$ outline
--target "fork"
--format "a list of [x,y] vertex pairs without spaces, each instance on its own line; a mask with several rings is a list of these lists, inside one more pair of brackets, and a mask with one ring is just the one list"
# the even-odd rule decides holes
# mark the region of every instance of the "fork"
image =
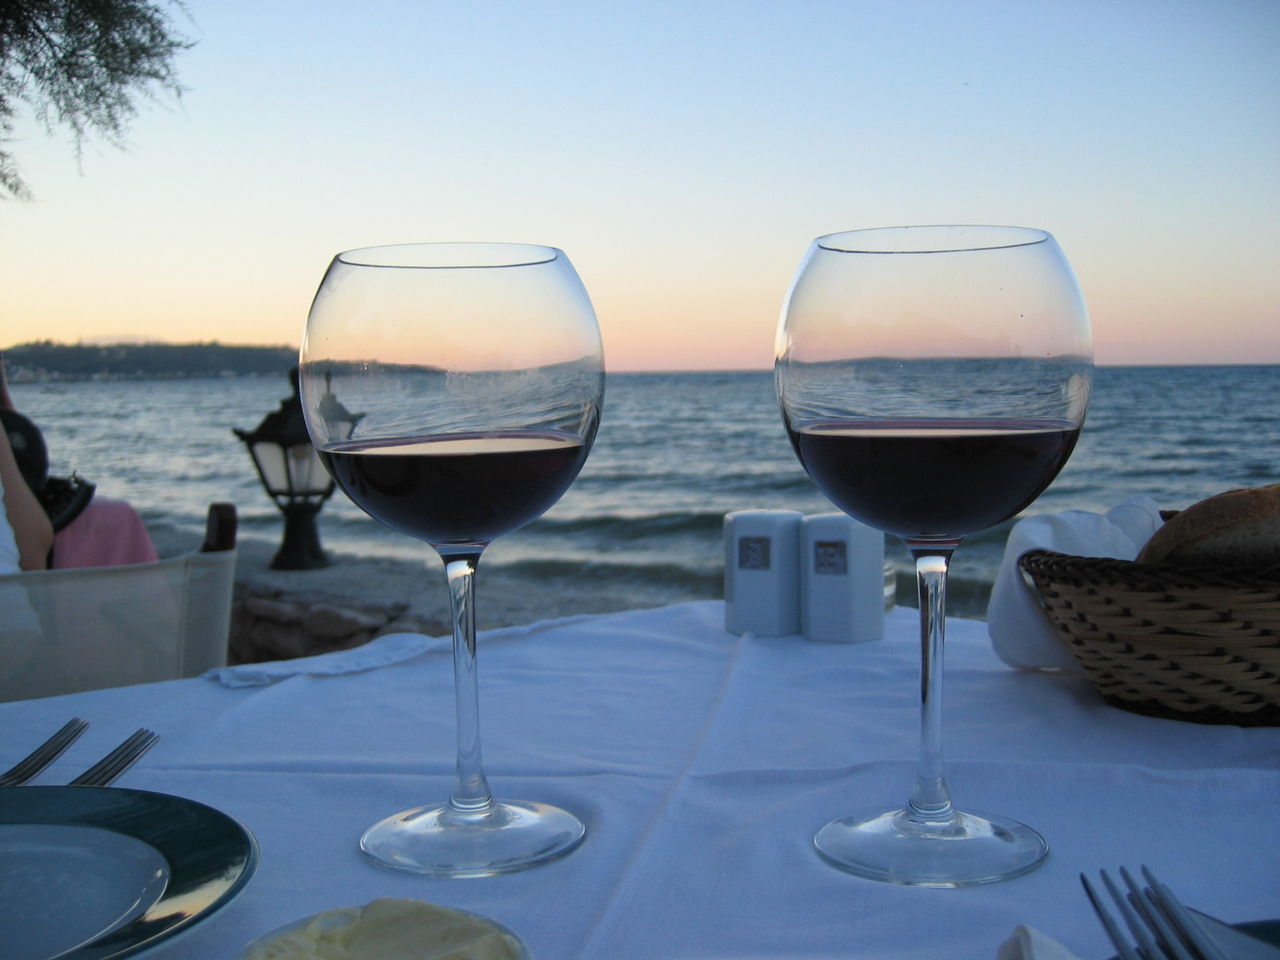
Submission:
[[1147,898],[1166,915],[1181,936],[1194,947],[1196,952],[1208,960],[1229,960],[1213,941],[1206,936],[1200,923],[1178,899],[1167,886],[1160,882],[1149,868],[1142,866],[1141,870],[1149,886],[1143,891]]
[[142,727],[90,768],[69,783],[74,786],[107,786],[115,780],[137,761],[159,738],[157,733]]
[[1084,874],[1079,877],[1092,906],[1122,960],[1227,960],[1216,945],[1207,939],[1187,910],[1165,885],[1160,883],[1149,868],[1142,866],[1141,871],[1150,886],[1144,888],[1139,886],[1126,868],[1120,868],[1121,877],[1129,891],[1126,898],[1105,870],[1099,872],[1100,879],[1141,949],[1130,944],[1100,895]]
[[83,732],[88,726],[87,722],[79,718],[73,718],[31,753],[8,770],[0,774],[0,787],[13,787],[26,783],[42,771],[68,748]]

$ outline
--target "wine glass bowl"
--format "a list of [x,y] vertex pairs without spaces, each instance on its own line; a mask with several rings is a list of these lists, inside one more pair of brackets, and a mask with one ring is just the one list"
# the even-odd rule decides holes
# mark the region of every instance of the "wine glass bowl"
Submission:
[[428,543],[444,562],[452,612],[458,747],[453,791],[447,801],[395,814],[368,829],[360,847],[373,860],[397,870],[439,876],[484,876],[514,871],[561,856],[581,842],[586,830],[572,813],[545,804],[493,799],[481,760],[475,632],[474,575],[486,545],[535,519],[557,502],[583,467],[598,426],[605,382],[600,335],[588,295],[565,254],[554,248],[520,244],[446,243],[375,247],[338,253],[328,268],[309,313],[300,359],[300,395],[314,446],[338,485],[363,511],[404,534]]
[[988,226],[930,226],[861,230],[821,237],[812,244],[787,296],[777,336],[775,380],[785,428],[800,462],[824,494],[850,516],[902,539],[915,560],[921,608],[922,672],[921,744],[915,786],[904,808],[835,820],[814,836],[819,854],[841,869],[875,879],[908,884],[956,886],[998,881],[1025,873],[1041,863],[1048,847],[1035,831],[1007,818],[959,811],[952,803],[943,773],[941,688],[946,576],[951,554],[965,537],[1005,521],[1032,503],[1068,461],[1084,421],[1092,380],[1092,342],[1087,312],[1071,268],[1051,234],[1028,228]]

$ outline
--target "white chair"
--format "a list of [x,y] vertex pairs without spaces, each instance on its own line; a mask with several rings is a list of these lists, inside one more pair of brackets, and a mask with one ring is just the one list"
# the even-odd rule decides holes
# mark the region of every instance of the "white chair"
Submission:
[[207,537],[200,551],[150,563],[27,572],[0,576],[0,701],[44,697],[95,689],[193,676],[226,663],[236,559],[236,512],[232,504],[214,504],[209,508]]

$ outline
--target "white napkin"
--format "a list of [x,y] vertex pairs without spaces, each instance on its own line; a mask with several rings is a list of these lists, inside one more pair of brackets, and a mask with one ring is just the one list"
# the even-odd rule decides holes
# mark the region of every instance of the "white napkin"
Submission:
[[432,638],[412,633],[393,633],[378,637],[368,643],[350,650],[293,659],[247,664],[218,668],[208,671],[203,675],[228,687],[262,686],[272,684],[287,678],[300,675],[319,676],[358,673],[405,661],[434,648],[447,648],[450,642],[448,638]]
[[1077,960],[1076,956],[1056,941],[1036,929],[1021,925],[1014,930],[1010,937],[1000,945],[997,954],[997,960]]
[[1132,560],[1163,522],[1157,504],[1148,497],[1134,497],[1114,507],[1105,514],[1076,510],[1028,517],[1018,521],[1010,531],[1002,563],[994,583],[988,607],[988,629],[997,656],[1014,668],[1077,668],[1077,664],[1044,611],[1033,588],[1024,581],[1017,559],[1033,549],[1046,549],[1071,555]]

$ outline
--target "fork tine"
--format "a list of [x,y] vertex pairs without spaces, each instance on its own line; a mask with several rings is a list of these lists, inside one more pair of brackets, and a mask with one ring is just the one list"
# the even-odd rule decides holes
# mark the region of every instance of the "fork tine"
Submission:
[[1127,942],[1115,920],[1085,874],[1081,873],[1080,879],[1088,898],[1108,937],[1117,951],[1121,960],[1142,960],[1132,946]]
[[116,753],[113,763],[108,765],[94,783],[104,786],[114,781],[136,762],[158,739],[158,735],[148,729],[142,728],[135,732]]
[[70,785],[89,786],[107,786],[116,779],[139,759],[159,738],[153,731],[143,728],[137,731],[94,765],[72,781]]
[[72,785],[83,785],[106,786],[115,780],[149,749],[159,737],[151,731],[144,728],[138,730],[110,753],[79,777],[72,781]]
[[1140,869],[1149,885],[1148,891],[1152,901],[1162,909],[1176,929],[1198,954],[1204,960],[1229,960],[1213,941],[1205,935],[1199,924],[1168,887],[1158,880],[1149,868],[1143,864]]
[[1121,867],[1119,872],[1129,890],[1129,901],[1141,916],[1149,929],[1158,937],[1166,952],[1174,960],[1197,960],[1188,953],[1177,934],[1161,911],[1150,897],[1150,892],[1139,887],[1127,868]]
[[1130,930],[1138,942],[1144,955],[1155,960],[1162,958],[1168,959],[1168,954],[1157,944],[1146,926],[1116,885],[1109,874],[1104,870],[1099,872],[1102,880]]
[[16,764],[12,768],[0,775],[0,787],[9,787],[21,785],[32,779],[41,772],[68,748],[83,732],[88,726],[87,722],[79,718],[73,718],[31,753]]

